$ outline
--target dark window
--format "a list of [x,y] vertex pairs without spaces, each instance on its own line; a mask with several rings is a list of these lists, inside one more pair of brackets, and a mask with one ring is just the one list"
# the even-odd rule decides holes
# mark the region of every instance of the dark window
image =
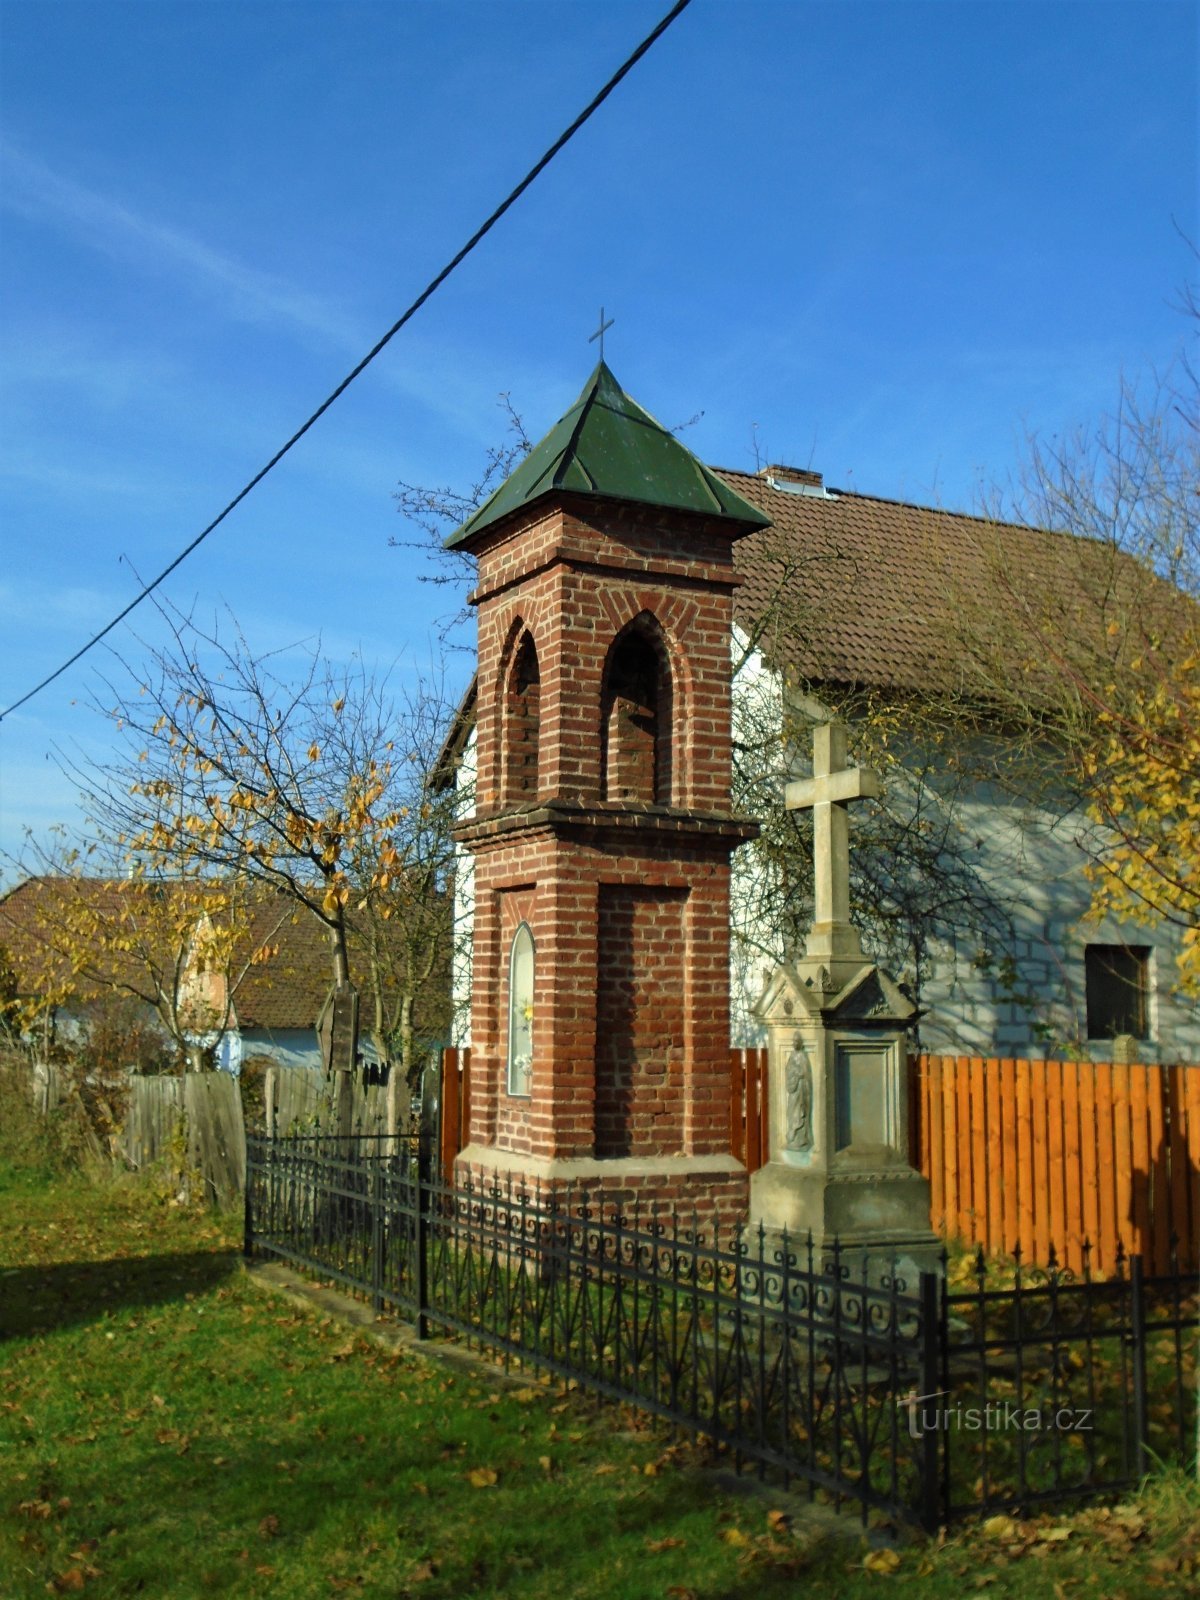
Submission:
[[664,652],[648,626],[632,630],[619,641],[609,661],[602,704],[602,758],[605,800],[624,802],[670,804],[671,787],[671,685]]
[[1148,1012],[1149,948],[1121,945],[1088,945],[1085,950],[1087,1033],[1090,1039],[1111,1039],[1123,1034],[1144,1040],[1148,1035]]
[[537,653],[532,637],[526,632],[520,640],[510,671],[506,710],[507,729],[506,780],[507,797],[511,800],[534,798],[538,791],[540,696],[540,677]]

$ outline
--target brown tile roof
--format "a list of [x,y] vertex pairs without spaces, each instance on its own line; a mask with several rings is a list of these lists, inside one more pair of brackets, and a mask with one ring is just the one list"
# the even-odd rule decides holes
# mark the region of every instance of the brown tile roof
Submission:
[[[1091,632],[1090,650],[1109,655],[1102,625],[1122,591],[1143,601],[1140,617],[1169,637],[1199,626],[1196,604],[1109,546],[1089,539],[825,487],[819,472],[780,467],[756,474],[713,468],[736,492],[771,518],[771,526],[745,535],[734,546],[735,565],[743,581],[734,600],[738,625],[759,642],[771,661],[811,686],[877,689],[903,695],[960,694],[989,702],[997,659],[1022,669],[1028,661],[1030,640],[1014,627],[1014,594],[1035,596],[1052,634],[1054,610],[1075,634]],[[451,773],[475,719],[476,679],[471,680],[439,758],[439,772]],[[976,653],[992,660],[982,675],[973,657]]]
[[[234,993],[234,1009],[242,1028],[313,1028],[332,981],[328,932],[313,914],[284,896],[261,891],[254,897],[248,932],[233,969],[236,976],[254,952],[269,944],[274,951],[269,961],[249,966]],[[70,975],[71,964],[63,937],[64,904],[77,898],[116,923],[130,910],[120,880],[43,877],[28,879],[0,899],[0,942],[11,959],[20,994],[35,994]],[[161,949],[145,948],[144,960],[132,954],[108,953],[102,963],[92,963],[74,982],[75,993],[84,1001],[101,998],[122,982],[145,994],[152,973],[169,984],[178,953],[164,945]]]
[[[41,876],[27,879],[0,898],[0,943],[10,959],[19,995],[39,994],[71,978],[73,964],[65,931],[69,906],[80,894],[88,906],[106,917],[119,918],[123,907],[121,880],[71,879]],[[114,983],[144,981],[135,957],[115,955],[107,963],[106,972]],[[74,974],[74,989],[81,999],[90,1000],[110,991],[108,986],[91,981],[86,972]]]
[[247,947],[250,952],[268,945],[274,950],[269,961],[249,966],[234,994],[234,1007],[240,1028],[286,1029],[313,1028],[333,981],[328,931],[311,912],[283,896],[263,894],[257,897],[251,914]]
[[[735,601],[738,624],[751,634],[768,618],[780,622],[763,637],[765,653],[807,682],[880,688],[907,693],[955,692],[973,687],[972,648],[1013,648],[1015,637],[1003,621],[1014,613],[1014,593],[1036,597],[1038,605],[1073,607],[1082,625],[1095,627],[1101,612],[1090,600],[1111,586],[1150,593],[1167,612],[1189,604],[1177,592],[1098,541],[842,491],[821,491],[819,475],[775,468],[776,480],[791,478],[793,490],[773,486],[768,477],[715,468],[736,491],[771,517],[772,527],[746,535],[735,546],[735,563],[744,581]],[[802,481],[810,492],[793,492]]]

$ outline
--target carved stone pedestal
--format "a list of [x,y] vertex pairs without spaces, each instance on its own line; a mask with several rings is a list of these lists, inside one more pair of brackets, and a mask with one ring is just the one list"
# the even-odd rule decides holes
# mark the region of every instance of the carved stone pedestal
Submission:
[[840,1243],[852,1277],[863,1255],[868,1256],[873,1281],[895,1270],[914,1290],[918,1270],[937,1270],[942,1243],[929,1227],[929,1183],[909,1164],[906,1080],[907,1030],[916,1009],[886,974],[857,951],[826,963],[811,957],[777,969],[756,1009],[769,1035],[770,1160],[751,1180],[751,1222],[773,1233],[785,1231],[799,1248],[809,1232],[822,1255]]

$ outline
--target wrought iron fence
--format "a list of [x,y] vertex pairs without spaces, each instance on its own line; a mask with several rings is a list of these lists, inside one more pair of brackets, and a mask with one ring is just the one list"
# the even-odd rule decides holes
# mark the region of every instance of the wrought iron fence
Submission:
[[1019,1268],[1000,1280],[980,1255],[962,1284],[932,1272],[907,1283],[885,1264],[748,1229],[706,1241],[678,1213],[654,1210],[617,1214],[579,1199],[538,1197],[518,1185],[455,1188],[436,1175],[428,1156],[384,1138],[304,1137],[248,1141],[246,1252],[286,1260],[368,1296],[375,1306],[415,1322],[421,1337],[437,1329],[527,1368],[573,1379],[597,1394],[633,1404],[710,1440],[738,1461],[779,1472],[836,1502],[933,1528],[957,1516],[1119,1489],[1137,1482],[1152,1456],[1186,1459],[1193,1446],[1197,1285],[1179,1273],[1147,1280],[1136,1257],[1111,1281]]
[[1200,1336],[1200,1279],[1183,1271],[1173,1250],[1170,1273],[1149,1277],[1141,1257],[1118,1254],[1113,1276],[1092,1278],[1085,1246],[1081,1274],[1059,1267],[1052,1248],[1046,1268],[1016,1265],[1004,1271],[989,1265],[982,1250],[967,1264],[962,1285],[944,1291],[939,1392],[915,1418],[914,1431],[930,1426],[941,1433],[941,1498],[947,1517],[980,1510],[1020,1508],[1135,1485],[1155,1461],[1191,1462],[1196,1448],[1197,1341]]

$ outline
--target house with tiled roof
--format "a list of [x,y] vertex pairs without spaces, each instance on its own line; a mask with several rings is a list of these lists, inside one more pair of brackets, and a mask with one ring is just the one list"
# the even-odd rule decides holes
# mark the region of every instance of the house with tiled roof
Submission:
[[[735,543],[735,763],[743,761],[742,809],[777,828],[734,852],[733,1044],[759,1042],[753,1010],[766,972],[804,939],[806,884],[780,885],[781,829],[802,825],[783,813],[783,784],[806,773],[807,727],[832,715],[884,707],[892,734],[884,798],[874,817],[854,821],[857,906],[869,947],[909,987],[921,1010],[919,1044],[930,1052],[1110,1058],[1120,1050],[1136,1060],[1200,1061],[1200,1018],[1174,991],[1176,933],[1085,919],[1092,895],[1078,838],[1084,820],[1054,788],[1052,751],[1047,751],[1045,792],[1018,796],[1005,786],[1004,711],[989,703],[988,682],[1012,644],[1011,597],[1031,593],[1085,627],[1092,593],[1126,585],[1142,607],[1170,613],[1191,603],[1137,564],[1088,539],[835,489],[813,470],[771,465],[754,474],[702,466],[673,440],[621,390],[602,363],[574,407],[448,544],[528,513],[543,495],[582,506],[608,498],[720,517],[726,498],[758,522]],[[477,703],[473,683],[444,750],[445,769],[471,777]],[[978,708],[975,732],[936,726],[939,705]],[[460,1002],[469,992],[469,961],[461,962],[454,981]],[[457,1043],[469,1043],[468,1006],[458,1005]],[[466,862],[457,889],[466,912],[473,892]]]
[[[139,905],[124,879],[41,877],[28,878],[0,898],[0,940],[20,998],[54,995],[59,1027],[68,1027],[89,1008],[116,995],[161,1012],[162,1002],[186,1019],[190,1000],[204,1031],[220,1034],[216,1049],[217,1065],[234,1072],[252,1055],[280,1065],[320,1067],[317,1023],[332,984],[327,930],[310,912],[282,896],[258,890],[246,905],[244,926],[221,973],[196,972],[195,942],[172,938],[163,923],[139,917]],[[99,950],[80,949],[79,932],[98,923],[120,932]]]

